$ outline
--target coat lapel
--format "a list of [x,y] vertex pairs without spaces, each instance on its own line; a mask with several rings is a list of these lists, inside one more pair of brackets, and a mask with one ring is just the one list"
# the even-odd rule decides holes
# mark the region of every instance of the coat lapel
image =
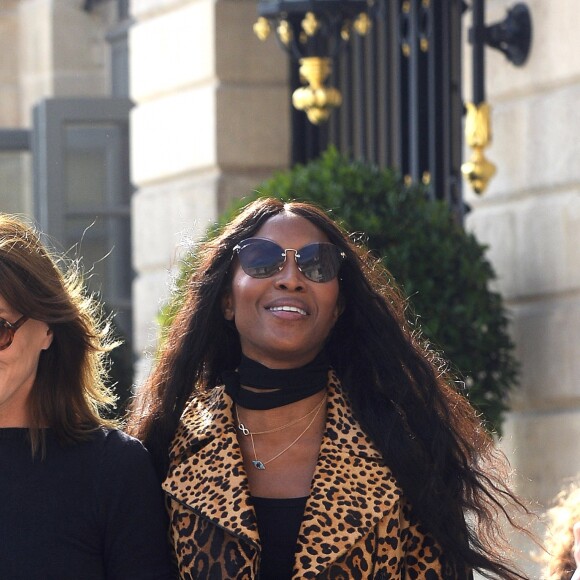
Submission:
[[383,465],[380,453],[364,433],[350,411],[335,375],[331,373],[329,378],[327,423],[313,480],[311,494],[307,502],[298,540],[298,549],[294,578],[316,577],[334,562],[349,552],[354,545],[371,531],[380,520],[395,509],[401,494],[389,469]]
[[219,387],[210,392],[192,400],[184,412],[181,423],[172,446],[169,474],[163,483],[164,490],[178,501],[214,524],[259,546],[260,544],[256,518],[252,507],[247,477],[243,465],[243,459],[236,437],[231,400]]

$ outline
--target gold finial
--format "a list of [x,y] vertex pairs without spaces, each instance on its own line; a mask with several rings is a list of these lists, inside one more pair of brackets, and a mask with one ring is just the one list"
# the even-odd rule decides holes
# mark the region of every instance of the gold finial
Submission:
[[311,37],[315,35],[318,31],[320,27],[320,24],[316,16],[313,12],[307,12],[304,19],[302,21],[302,28],[307,36]]
[[422,52],[428,52],[429,48],[429,42],[427,38],[423,37],[420,40],[420,48]]
[[431,175],[429,171],[424,171],[422,175],[422,183],[427,186],[428,185],[431,183]]
[[291,27],[288,21],[282,20],[279,24],[277,31],[279,37],[281,42],[287,47],[291,42],[293,37],[293,32]]
[[336,88],[324,86],[324,82],[332,70],[332,62],[330,58],[316,57],[304,57],[300,61],[299,75],[303,81],[308,82],[309,86],[297,88],[294,92],[292,98],[293,104],[296,109],[305,111],[310,121],[314,124],[319,124],[327,120],[333,108],[341,106],[342,100],[341,93]]
[[351,25],[350,21],[346,21],[343,25],[341,29],[341,37],[344,42],[349,42],[351,34]]
[[411,48],[409,43],[405,42],[402,45],[402,52],[404,56],[408,58],[410,56],[411,52]]
[[409,0],[405,0],[402,5],[402,9],[403,13],[408,14],[410,13],[411,9],[411,4]]
[[254,23],[253,28],[254,33],[260,41],[265,41],[269,36],[271,32],[271,27],[269,21],[264,17],[259,17],[257,21]]
[[411,175],[408,175],[408,174],[404,176],[403,181],[405,186],[409,187],[412,185],[413,181]]
[[471,103],[466,103],[467,111],[465,126],[465,135],[467,144],[472,148],[472,154],[470,160],[462,164],[461,169],[463,175],[470,183],[474,191],[479,194],[484,192],[490,180],[496,172],[496,166],[485,157],[484,150],[491,142],[491,132],[490,109],[489,105],[485,102],[478,105]]
[[366,36],[372,27],[372,23],[367,13],[363,12],[358,15],[353,24],[353,27],[357,33],[361,36]]

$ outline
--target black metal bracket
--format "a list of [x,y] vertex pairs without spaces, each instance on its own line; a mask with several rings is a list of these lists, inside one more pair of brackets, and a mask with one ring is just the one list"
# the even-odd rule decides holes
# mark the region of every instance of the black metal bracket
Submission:
[[527,59],[530,50],[532,37],[532,25],[530,12],[528,6],[523,3],[518,3],[508,10],[506,18],[502,21],[485,27],[485,33],[484,40],[486,45],[490,47],[501,51],[511,63],[517,66],[522,66]]

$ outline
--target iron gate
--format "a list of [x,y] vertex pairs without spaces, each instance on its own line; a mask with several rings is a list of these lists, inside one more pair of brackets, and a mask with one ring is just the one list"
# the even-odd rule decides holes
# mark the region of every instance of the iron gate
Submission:
[[[460,220],[463,214],[461,171],[463,106],[461,92],[461,18],[466,6],[462,0],[376,0],[371,31],[366,37],[353,36],[338,57],[329,84],[340,89],[343,97],[343,105],[332,113],[327,125],[315,126],[310,123],[303,112],[292,110],[292,163],[304,163],[315,158],[332,143],[344,154],[385,167],[393,167],[400,171],[407,181],[424,183],[432,197],[447,201]],[[300,86],[297,63],[291,63],[291,92]]]

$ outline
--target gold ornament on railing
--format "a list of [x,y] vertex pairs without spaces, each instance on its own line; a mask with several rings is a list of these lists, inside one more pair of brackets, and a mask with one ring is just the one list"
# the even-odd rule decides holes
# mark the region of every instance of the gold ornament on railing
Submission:
[[295,108],[305,112],[310,122],[319,124],[327,120],[332,110],[342,105],[342,95],[337,88],[325,86],[326,80],[332,72],[333,59],[337,59],[342,46],[350,41],[353,35],[364,37],[372,30],[375,0],[353,0],[331,4],[340,4],[339,8],[326,6],[325,0],[305,3],[265,0],[258,2],[259,12],[263,14],[254,25],[254,32],[259,39],[264,41],[271,35],[275,36],[285,50],[300,66],[299,72],[302,80],[308,86],[302,86],[293,92],[292,101]]
[[271,32],[271,26],[268,20],[263,17],[259,17],[256,22],[253,26],[253,30],[255,34],[259,40],[263,41],[267,40]]
[[307,12],[304,19],[302,21],[302,28],[308,37],[313,37],[317,33],[320,27],[320,23],[313,12]]
[[468,146],[472,148],[472,154],[469,161],[462,164],[461,169],[463,175],[469,182],[476,193],[480,194],[484,192],[490,180],[496,172],[496,166],[485,157],[484,150],[491,142],[491,131],[490,108],[488,104],[484,102],[478,105],[466,102],[467,112],[465,126],[465,135]]
[[369,32],[372,26],[371,20],[367,14],[363,12],[358,15],[353,24],[354,30],[361,36],[366,36]]
[[301,87],[295,90],[292,97],[293,104],[296,109],[305,111],[310,121],[314,124],[319,124],[327,120],[333,108],[339,107],[343,101],[339,89],[324,86],[325,81],[332,71],[332,63],[330,58],[318,57],[306,57],[301,59],[299,72],[302,79],[310,84],[305,87]]
[[281,42],[286,46],[290,45],[293,38],[293,32],[291,27],[288,21],[282,20],[279,24],[277,31],[278,36]]

